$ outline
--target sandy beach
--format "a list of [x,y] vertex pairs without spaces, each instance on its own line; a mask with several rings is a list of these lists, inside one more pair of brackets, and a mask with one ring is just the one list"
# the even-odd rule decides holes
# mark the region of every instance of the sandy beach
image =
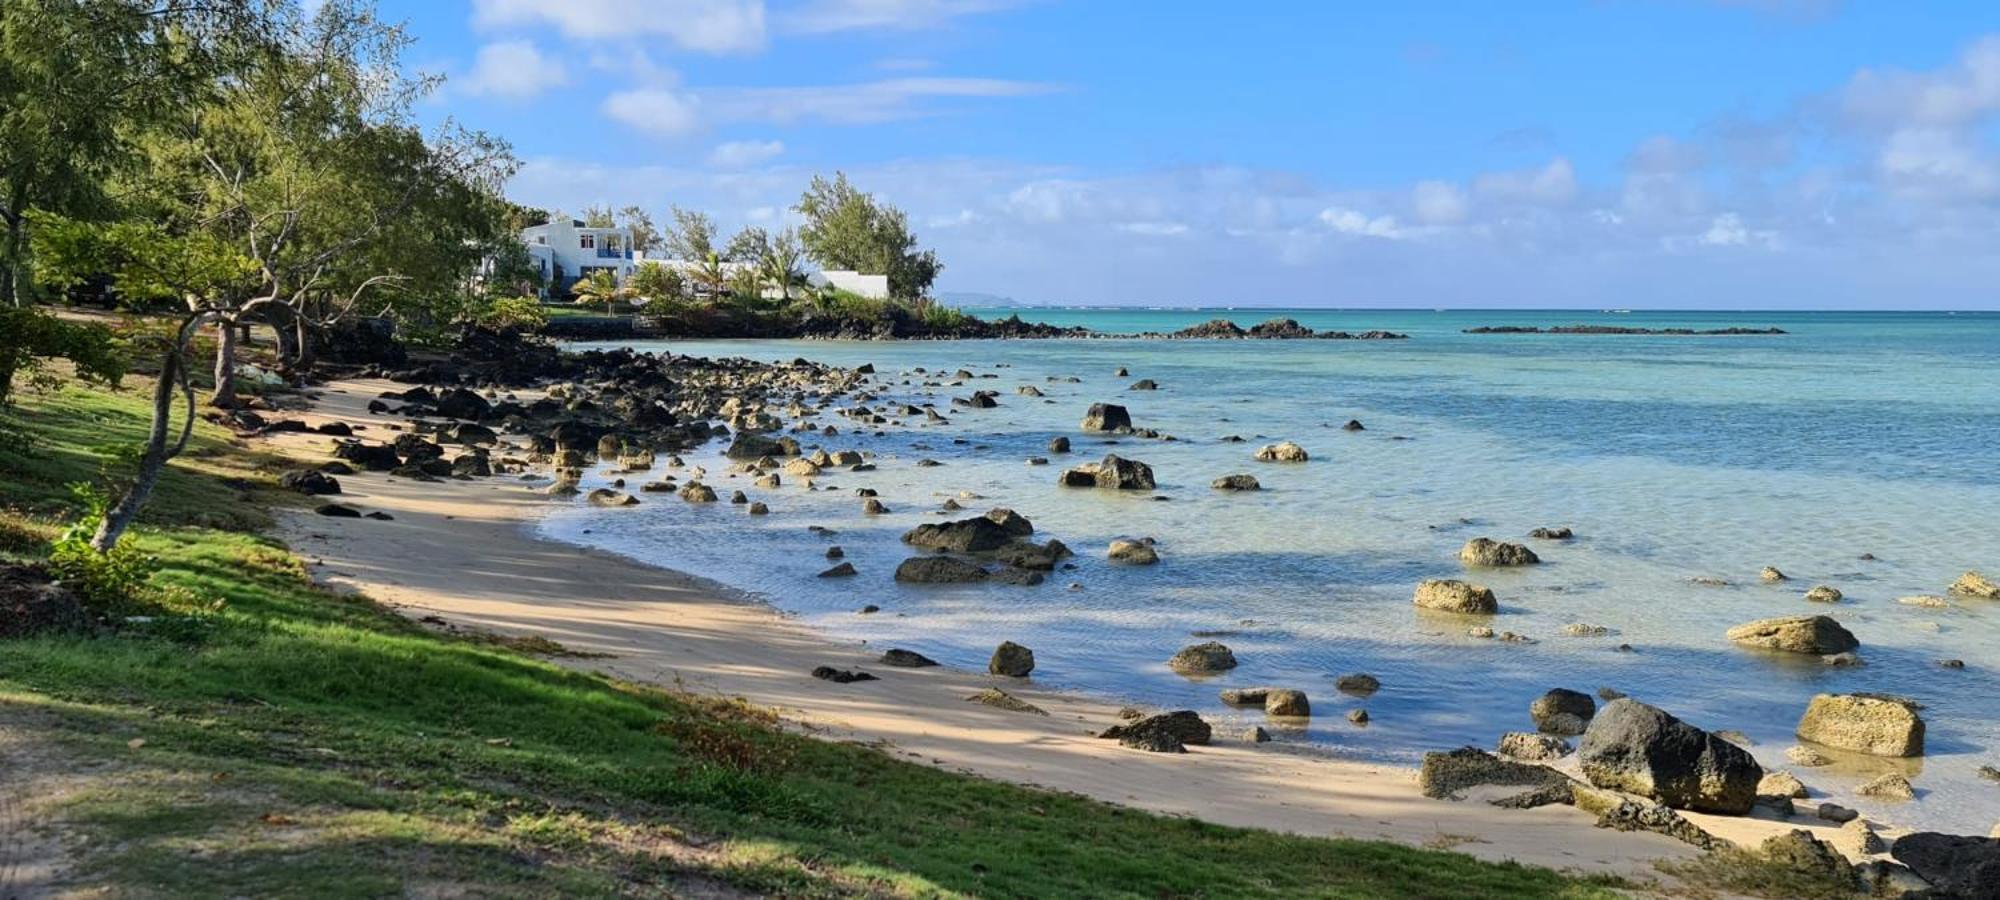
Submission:
[[[504,635],[540,635],[586,656],[556,660],[582,670],[704,694],[745,698],[826,739],[866,743],[914,762],[1227,825],[1448,847],[1480,857],[1586,871],[1655,877],[1655,860],[1693,856],[1696,849],[1660,835],[1595,829],[1589,814],[1561,805],[1523,811],[1422,797],[1412,769],[1352,762],[1221,740],[1185,755],[1146,754],[1092,736],[1118,719],[1118,706],[1073,693],[1040,689],[1033,682],[947,668],[901,669],[878,664],[883,647],[835,641],[699,578],[533,536],[532,522],[554,501],[510,477],[426,483],[361,472],[343,477],[342,501],[393,520],[335,519],[300,510],[282,516],[280,532],[323,584],[363,593],[411,617]],[[332,382],[304,419],[310,425],[342,420],[368,439],[387,440],[394,418],[366,413],[367,401],[401,386],[383,380]],[[1747,844],[1797,826],[1830,835],[1831,825],[1689,814],[1690,818],[1719,837]],[[965,701],[986,687],[999,687],[1050,712],[1045,718]],[[306,433],[280,433],[269,440],[302,459],[325,457],[333,439]],[[881,680],[842,685],[809,677],[821,665],[869,671]]]

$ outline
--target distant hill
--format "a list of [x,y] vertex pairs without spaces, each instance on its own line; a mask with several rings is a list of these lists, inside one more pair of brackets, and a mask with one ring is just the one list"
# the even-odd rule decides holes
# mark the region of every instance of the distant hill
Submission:
[[937,299],[947,305],[959,307],[1011,307],[1025,305],[1010,297],[994,294],[981,292],[951,291],[953,292],[938,292]]

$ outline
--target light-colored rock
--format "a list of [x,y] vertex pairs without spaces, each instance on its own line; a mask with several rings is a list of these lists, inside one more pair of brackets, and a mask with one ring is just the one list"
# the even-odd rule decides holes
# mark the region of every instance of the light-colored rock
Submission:
[[1832,760],[1822,753],[1812,748],[1801,745],[1793,745],[1785,750],[1785,755],[1788,760],[1797,765],[1810,768],[1825,766],[1831,764]]
[[1274,688],[1267,691],[1265,699],[1265,711],[1268,715],[1290,717],[1302,717],[1310,715],[1310,704],[1306,694],[1300,690]]
[[1767,771],[1757,785],[1756,792],[1759,797],[1783,797],[1801,799],[1808,797],[1807,789],[1799,779],[1788,771]]
[[1256,451],[1255,457],[1258,461],[1295,463],[1309,461],[1309,453],[1301,446],[1289,440],[1279,443],[1265,446]]
[[2000,584],[1976,571],[1967,571],[1950,586],[1947,592],[1986,599],[2000,599]]
[[1112,540],[1107,551],[1107,558],[1114,562],[1135,565],[1150,565],[1159,562],[1159,556],[1154,546],[1148,540],[1125,538]]
[[1770,650],[1823,655],[1846,652],[1857,648],[1860,644],[1849,631],[1829,616],[1816,615],[1812,616],[1790,616],[1759,620],[1732,628],[1726,634],[1728,639],[1738,644]]
[[1497,601],[1492,591],[1483,586],[1454,579],[1429,579],[1420,583],[1415,590],[1413,601],[1416,606],[1428,609],[1465,614],[1492,614],[1497,612]]
[[1915,790],[1907,777],[1899,773],[1886,773],[1863,784],[1856,788],[1857,794],[1878,799],[1907,801],[1915,799]]
[[1769,566],[1764,566],[1760,573],[1760,579],[1767,583],[1774,583],[1783,582],[1789,580],[1787,576],[1781,571],[1775,567]]
[[1817,585],[1806,592],[1803,598],[1810,602],[1831,603],[1841,602],[1844,595],[1840,590],[1828,585]]
[[1925,726],[1914,703],[1899,698],[1868,694],[1819,694],[1812,698],[1795,731],[1799,738],[1835,748],[1888,757],[1910,757],[1923,755]]
[[1947,598],[1934,595],[1911,595],[1896,598],[1896,602],[1900,604],[1914,607],[1934,609],[1950,608],[1951,604]]
[[1220,642],[1211,641],[1182,648],[1169,661],[1169,668],[1184,674],[1205,674],[1225,671],[1235,668],[1238,663],[1230,648]]
[[1551,735],[1525,732],[1509,732],[1502,735],[1496,747],[1497,753],[1518,759],[1532,761],[1546,761],[1559,759],[1573,752],[1573,747],[1568,741]]

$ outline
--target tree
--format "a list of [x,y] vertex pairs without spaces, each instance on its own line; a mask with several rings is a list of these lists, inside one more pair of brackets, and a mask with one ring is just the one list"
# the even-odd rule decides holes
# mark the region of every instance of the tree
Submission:
[[633,250],[649,253],[656,253],[664,247],[664,238],[647,212],[635,205],[626,207],[618,215],[626,229],[630,232]]
[[808,254],[824,268],[887,275],[891,297],[913,302],[926,297],[942,265],[931,250],[920,250],[901,209],[877,202],[874,197],[853,187],[841,172],[831,182],[816,175],[795,209],[808,220],[798,233]]
[[601,206],[592,205],[586,207],[582,217],[585,227],[594,228],[612,228],[616,227],[614,214],[608,206]]
[[671,209],[672,224],[664,235],[664,247],[670,258],[699,264],[717,253],[715,243],[716,225],[705,212],[687,210],[676,206]]
[[783,300],[789,302],[794,288],[805,286],[806,280],[801,264],[804,258],[804,251],[795,231],[788,228],[781,231],[766,244],[765,251],[758,264],[760,273],[766,283],[778,287]]
[[755,265],[763,259],[769,250],[770,237],[764,228],[748,225],[732,237],[720,254],[723,259],[733,262]]
[[686,290],[683,278],[678,270],[671,266],[660,263],[644,263],[637,266],[628,283],[628,287],[633,295],[658,303],[672,304],[684,299]]

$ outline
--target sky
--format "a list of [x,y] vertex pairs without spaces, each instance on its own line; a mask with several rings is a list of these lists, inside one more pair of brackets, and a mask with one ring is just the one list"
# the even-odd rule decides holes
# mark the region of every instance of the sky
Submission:
[[505,137],[524,163],[507,190],[515,201],[574,212],[590,204],[640,205],[662,220],[671,204],[710,212],[725,228],[797,224],[791,208],[813,174],[843,171],[861,188],[906,210],[919,239],[945,262],[936,289],[948,298],[987,293],[1023,303],[1169,306],[2000,309],[2000,3],[1807,0],[1618,0],[1392,3],[1066,0],[384,0],[381,9],[416,38],[406,62],[446,79],[420,113]]

